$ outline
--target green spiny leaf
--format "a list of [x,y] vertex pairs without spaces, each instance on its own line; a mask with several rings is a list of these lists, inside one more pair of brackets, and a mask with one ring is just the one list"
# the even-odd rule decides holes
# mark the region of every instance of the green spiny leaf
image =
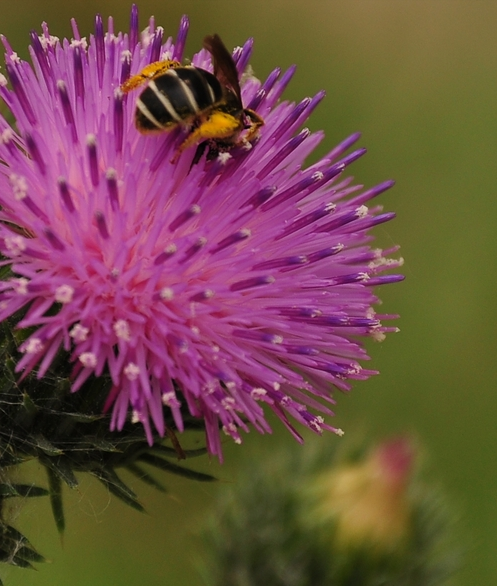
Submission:
[[55,473],[60,480],[66,483],[71,488],[76,488],[79,484],[72,467],[69,459],[65,457],[49,458],[45,456],[40,456],[40,462]]
[[41,563],[47,561],[44,557],[31,547],[26,546],[22,546],[16,550],[15,557],[27,562],[36,562]]
[[12,565],[23,568],[35,569],[30,563],[19,556],[14,551],[6,550],[0,547],[0,561]]
[[95,469],[88,471],[107,487],[108,490],[129,506],[141,512],[145,511],[144,507],[139,502],[134,492],[124,483],[121,480],[113,470],[99,468],[101,469]]
[[[157,452],[162,453],[170,457],[177,457],[176,450],[167,446],[160,444],[155,444],[148,450],[150,453]],[[182,449],[187,458],[197,457],[198,456],[205,455],[207,452],[207,448],[203,448],[193,449]]]
[[133,463],[134,464],[129,464],[125,467],[138,478],[147,484],[157,489],[162,492],[167,492],[167,490],[160,482],[150,475],[139,466]]
[[44,488],[33,485],[14,484],[0,484],[0,497],[28,497],[47,496],[50,492]]
[[46,467],[48,477],[49,485],[51,506],[53,515],[59,535],[63,533],[65,528],[65,522],[62,498],[62,483],[60,478],[51,467]]
[[138,460],[149,464],[157,468],[191,479],[199,481],[213,481],[217,479],[214,476],[184,468],[178,465],[148,453],[144,453],[139,456]]
[[39,449],[49,456],[55,456],[62,455],[63,451],[58,448],[51,443],[47,438],[40,434],[30,436],[32,440]]

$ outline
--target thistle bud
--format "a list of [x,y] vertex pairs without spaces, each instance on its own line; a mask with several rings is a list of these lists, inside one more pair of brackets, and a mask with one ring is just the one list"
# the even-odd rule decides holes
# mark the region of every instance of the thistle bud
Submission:
[[235,484],[222,493],[209,530],[210,563],[203,568],[208,586],[340,586],[436,586],[444,584],[459,563],[460,547],[454,548],[452,536],[453,525],[443,498],[421,481],[413,444],[405,438],[383,442],[364,451],[365,457],[348,460],[324,442],[294,449],[290,446],[268,458],[246,463]]
[[316,497],[316,504],[312,513],[316,522],[324,524],[329,523],[334,525],[333,538],[335,546],[340,549],[365,547],[373,555],[389,555],[404,552],[409,540],[412,536],[412,504],[408,495],[409,483],[414,462],[414,450],[405,438],[395,440],[384,442],[372,450],[365,460],[357,463],[344,465],[326,472],[317,479],[313,487]]

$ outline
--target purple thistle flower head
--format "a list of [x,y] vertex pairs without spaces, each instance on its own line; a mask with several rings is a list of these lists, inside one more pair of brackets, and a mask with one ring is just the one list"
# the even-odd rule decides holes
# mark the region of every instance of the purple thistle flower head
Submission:
[[[242,79],[243,107],[252,109],[266,121],[256,141],[192,163],[197,149],[188,147],[175,162],[171,162],[188,130],[179,125],[169,133],[141,135],[133,125],[137,93],[123,94],[120,84],[152,62],[164,59],[181,60],[189,21],[183,18],[175,44],[152,19],[143,33],[139,34],[137,8],[133,7],[129,34],[114,33],[111,18],[105,33],[101,16],[97,16],[94,36],[81,37],[73,20],[73,40],[53,38],[44,23],[41,36],[31,33],[31,65],[19,59],[3,36],[7,77],[0,77],[0,94],[15,119],[15,127],[0,115],[0,252],[12,275],[0,282],[0,321],[21,314],[17,327],[26,331],[16,369],[23,376],[35,369],[41,379],[61,349],[69,353],[73,368],[72,390],[77,392],[87,379],[108,373],[113,383],[105,406],[112,409],[112,429],[120,430],[129,416],[142,423],[150,444],[155,433],[165,434],[164,409],[170,409],[178,429],[182,430],[182,408],[205,421],[209,452],[221,455],[219,427],[237,442],[250,423],[260,432],[270,431],[262,406],[272,409],[298,438],[287,416],[318,432],[325,428],[340,433],[312,411],[330,414],[331,389],[349,390],[351,379],[365,379],[374,373],[358,363],[368,357],[358,337],[380,338],[396,328],[384,326],[374,310],[373,286],[400,280],[402,276],[382,273],[401,264],[388,256],[395,250],[371,250],[369,229],[394,217],[366,204],[393,184],[388,181],[365,191],[343,175],[344,169],[364,153],[364,148],[345,154],[360,136],[353,135],[312,166],[304,168],[304,160],[324,137],[301,127],[325,94],[294,104],[279,100],[294,71],[274,70],[263,84],[249,74]],[[241,77],[250,58],[252,40],[232,54]],[[212,71],[210,54],[202,49],[192,60],[193,65]]]

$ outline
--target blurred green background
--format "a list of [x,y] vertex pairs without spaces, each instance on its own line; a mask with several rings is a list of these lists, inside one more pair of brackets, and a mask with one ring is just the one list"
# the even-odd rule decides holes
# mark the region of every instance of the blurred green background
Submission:
[[[204,34],[218,32],[229,47],[241,44],[251,35],[256,41],[252,64],[258,77],[263,78],[276,66],[298,65],[297,73],[285,96],[295,101],[324,88],[328,97],[313,116],[310,127],[327,131],[322,154],[350,133],[361,129],[369,154],[351,168],[358,181],[368,186],[395,177],[398,185],[380,198],[387,210],[396,210],[398,219],[376,230],[380,245],[402,244],[407,281],[380,290],[386,312],[401,314],[400,333],[370,347],[374,365],[382,375],[357,385],[349,396],[338,396],[337,416],[332,423],[353,435],[358,429],[378,438],[405,430],[417,434],[430,456],[430,465],[461,513],[461,526],[471,546],[458,585],[497,584],[497,472],[494,459],[497,445],[496,322],[494,307],[497,281],[496,244],[497,208],[496,172],[497,140],[497,3],[474,0],[308,0],[304,2],[293,0],[172,0],[164,2],[139,1],[141,28],[152,13],[168,34],[175,35],[181,14],[188,13],[192,22],[186,56],[199,49]],[[201,585],[194,566],[199,544],[198,528],[222,486],[236,481],[237,465],[248,451],[270,452],[275,441],[294,441],[275,424],[277,438],[248,436],[243,447],[226,445],[224,467],[206,458],[191,465],[219,476],[220,484],[203,485],[164,476],[170,490],[165,496],[132,479],[132,483],[150,514],[142,515],[111,499],[95,481],[84,480],[80,491],[66,493],[68,528],[61,544],[46,501],[30,502],[11,512],[17,525],[53,564],[39,566],[39,572],[0,567],[1,578],[12,586],[72,586]],[[0,29],[21,57],[27,58],[28,32],[47,20],[54,35],[70,36],[70,17],[77,18],[82,35],[91,34],[94,14],[113,15],[117,31],[128,28],[129,5],[119,0],[77,2],[52,0],[0,0]],[[318,441],[339,443],[339,438],[329,435]]]

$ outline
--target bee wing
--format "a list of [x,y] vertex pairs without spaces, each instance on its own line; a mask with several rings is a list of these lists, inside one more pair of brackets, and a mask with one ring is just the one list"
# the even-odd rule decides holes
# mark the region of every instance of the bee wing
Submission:
[[213,60],[214,74],[220,82],[222,86],[231,89],[241,103],[241,94],[237,70],[233,58],[218,35],[214,35],[205,37],[203,42],[204,48],[211,53]]

